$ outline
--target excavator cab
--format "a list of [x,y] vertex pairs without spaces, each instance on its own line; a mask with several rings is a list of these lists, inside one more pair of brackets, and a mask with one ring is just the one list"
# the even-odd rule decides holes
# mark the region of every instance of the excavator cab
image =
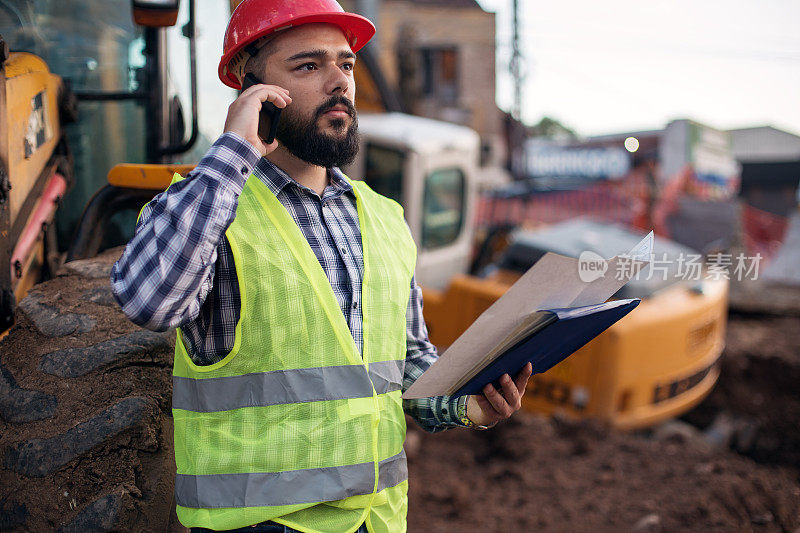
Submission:
[[[164,164],[181,154],[194,158],[193,147],[203,151],[210,145],[210,135],[202,135],[198,118],[196,43],[197,21],[202,19],[203,31],[221,33],[218,21],[228,16],[228,2],[205,3],[198,10],[194,0],[179,5],[178,0],[159,2],[81,0],[12,2],[1,0],[0,9],[1,58],[0,100],[0,255],[6,268],[0,269],[0,332],[11,326],[15,305],[32,285],[52,275],[64,260],[91,256],[101,249],[125,242],[132,235],[137,211],[155,192],[134,187],[110,187],[106,182],[109,170],[122,161]],[[215,87],[205,93],[205,106],[215,109],[235,96],[231,89]],[[215,56],[212,39],[206,39],[204,54]],[[211,122],[203,125],[210,133],[219,127]]]

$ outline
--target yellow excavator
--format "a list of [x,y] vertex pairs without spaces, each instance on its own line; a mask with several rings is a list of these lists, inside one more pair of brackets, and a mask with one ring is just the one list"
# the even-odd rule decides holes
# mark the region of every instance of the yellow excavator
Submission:
[[[722,352],[727,316],[728,281],[699,270],[690,276],[678,271],[678,265],[689,257],[700,255],[692,250],[657,236],[653,255],[659,260],[659,272],[647,269],[621,289],[613,298],[642,298],[638,308],[571,356],[545,373],[534,376],[523,399],[523,406],[531,411],[549,414],[558,413],[605,420],[621,430],[646,427],[688,411],[711,391],[719,375],[718,360]],[[626,228],[581,218],[534,231],[516,230],[512,235],[510,244],[498,261],[481,277],[457,275],[444,291],[425,291],[426,316],[432,341],[440,346],[448,346],[485,310],[501,296],[537,260],[549,251],[576,258],[588,250],[602,257],[611,257],[631,249],[642,236]]]
[[55,213],[72,177],[72,162],[61,129],[62,123],[74,118],[74,105],[64,88],[61,78],[50,73],[45,63],[36,55],[25,53],[10,53],[5,41],[0,40],[0,59],[4,63],[0,73],[0,161],[0,255],[4,266],[0,271],[0,333],[9,328],[13,322],[15,302],[23,297],[42,275],[54,272],[56,258],[49,254],[54,251],[55,234],[52,228]]

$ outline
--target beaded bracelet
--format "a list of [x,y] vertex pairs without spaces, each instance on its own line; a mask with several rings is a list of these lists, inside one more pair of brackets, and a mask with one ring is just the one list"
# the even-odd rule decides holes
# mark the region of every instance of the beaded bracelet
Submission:
[[459,400],[457,410],[457,414],[460,420],[465,426],[473,429],[482,431],[487,430],[493,427],[498,422],[488,425],[479,425],[474,423],[467,415],[467,407],[468,396],[463,396],[464,400],[463,401]]

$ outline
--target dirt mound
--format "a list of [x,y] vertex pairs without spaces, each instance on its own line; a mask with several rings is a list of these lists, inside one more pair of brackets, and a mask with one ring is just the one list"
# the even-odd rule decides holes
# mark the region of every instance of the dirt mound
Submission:
[[732,452],[719,452],[679,439],[660,441],[642,436],[615,432],[594,423],[545,420],[523,412],[517,417],[488,432],[456,430],[440,435],[421,435],[420,449],[410,462],[409,531],[670,531],[795,531],[800,525],[800,487],[796,470],[762,465]]
[[722,373],[716,388],[706,401],[685,418],[701,428],[711,424],[718,413],[728,413],[749,425],[753,433],[752,442],[741,451],[761,463],[787,465],[800,469],[800,343],[800,317],[775,317],[755,315],[732,315],[729,321],[726,349],[722,361]]
[[620,433],[593,422],[547,420],[528,413],[521,413],[488,433],[457,430],[431,436],[417,431],[409,440],[418,444],[410,462],[409,531],[740,531],[797,531],[800,526],[800,397],[797,392],[800,381],[800,320],[796,318],[752,316],[731,317],[719,383],[707,400],[685,418],[705,430],[723,413],[757,430],[745,455],[713,448],[702,439],[676,432],[663,439],[646,433]]

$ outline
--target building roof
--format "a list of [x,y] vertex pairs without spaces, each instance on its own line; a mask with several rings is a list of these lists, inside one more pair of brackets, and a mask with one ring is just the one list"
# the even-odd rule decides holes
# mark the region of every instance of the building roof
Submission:
[[629,137],[645,138],[650,137],[658,137],[665,131],[662,129],[658,129],[656,130],[643,130],[623,132],[590,136],[588,136],[585,140],[589,142],[621,141]]
[[782,130],[771,125],[758,125],[760,126],[755,126],[739,128],[736,128],[728,130],[732,133],[740,132],[755,131],[764,131],[768,130],[776,132],[780,132],[782,134],[786,134],[796,138],[800,139],[800,136],[794,134],[785,130]]
[[734,154],[739,161],[756,162],[767,162],[796,161],[800,159],[800,136],[771,126],[761,126],[728,130],[732,137],[732,147]]

